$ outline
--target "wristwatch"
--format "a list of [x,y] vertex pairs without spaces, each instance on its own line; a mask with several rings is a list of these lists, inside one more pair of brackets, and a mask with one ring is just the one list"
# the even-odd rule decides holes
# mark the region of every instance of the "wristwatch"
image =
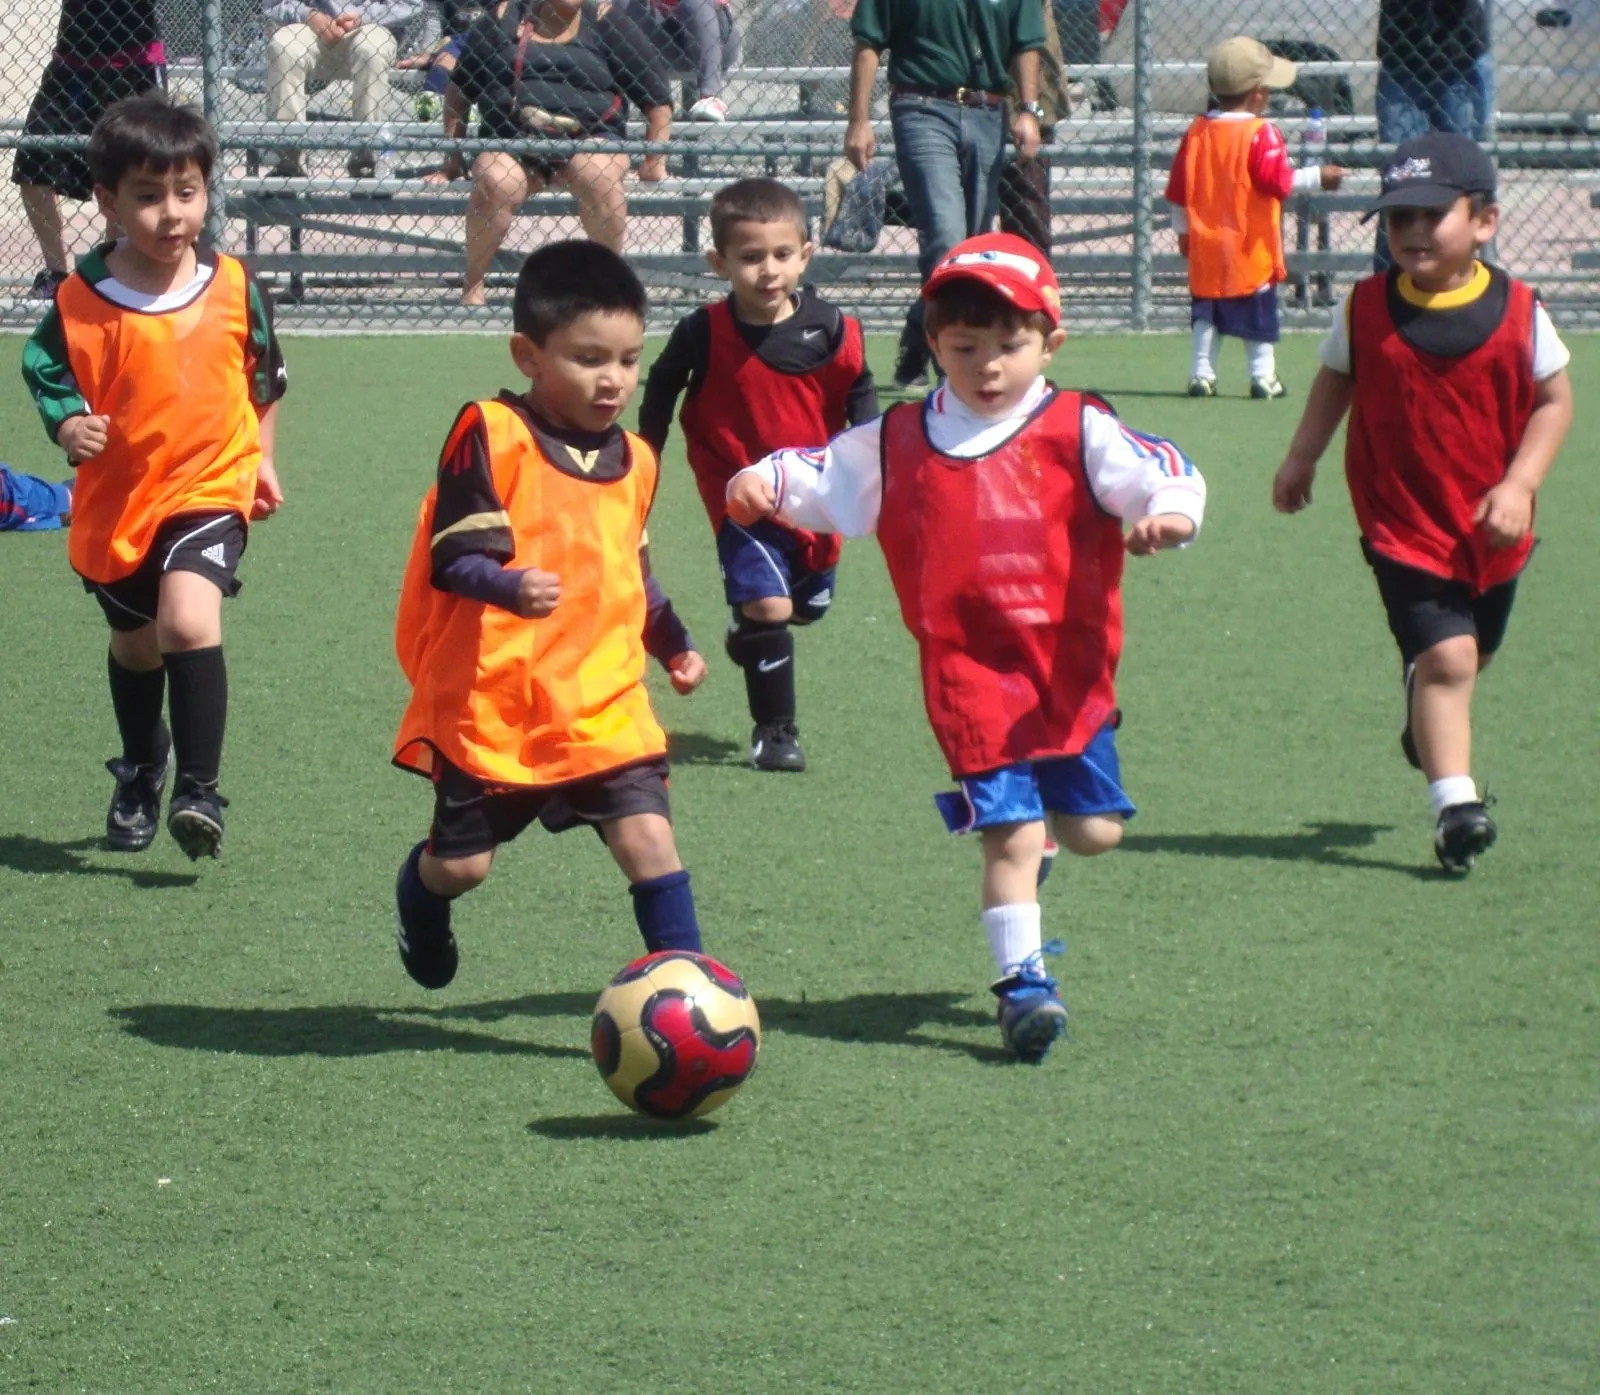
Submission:
[[1020,111],[1032,115],[1042,124],[1045,116],[1043,105],[1036,101],[1020,104]]

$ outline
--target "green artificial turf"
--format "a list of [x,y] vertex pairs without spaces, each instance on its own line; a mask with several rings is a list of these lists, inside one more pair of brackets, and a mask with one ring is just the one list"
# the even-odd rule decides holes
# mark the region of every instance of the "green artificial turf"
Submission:
[[[674,744],[675,819],[711,950],[745,976],[764,1013],[762,1066],[742,1094],[704,1126],[656,1128],[620,1111],[587,1058],[588,1010],[605,979],[639,950],[622,881],[593,837],[527,834],[456,912],[464,962],[455,985],[429,996],[406,979],[392,948],[392,876],[429,816],[427,787],[386,763],[403,696],[389,629],[416,506],[457,405],[514,381],[500,342],[440,337],[293,341],[278,455],[288,506],[252,534],[241,598],[226,610],[232,701],[223,788],[233,801],[222,861],[192,867],[165,835],[139,858],[99,848],[113,744],[99,612],[66,569],[61,535],[0,536],[6,755],[0,785],[0,1390],[63,1392],[1271,1392],[1592,1392],[1600,1387],[1600,946],[1595,920],[1600,458],[1594,397],[1600,339],[1573,340],[1580,419],[1541,501],[1542,545],[1476,709],[1478,773],[1497,794],[1501,841],[1465,882],[1434,871],[1424,787],[1398,753],[1399,672],[1333,459],[1308,515],[1273,515],[1267,489],[1314,369],[1313,340],[1284,344],[1285,402],[1247,402],[1238,353],[1224,359],[1221,400],[1185,401],[1186,339],[1070,339],[1053,376],[1108,391],[1132,424],[1177,438],[1211,483],[1207,529],[1193,550],[1129,563],[1121,751],[1139,814],[1118,854],[1059,866],[1044,895],[1047,934],[1061,935],[1073,1038],[1037,1070],[1007,1064],[998,1049],[977,900],[978,848],[945,837],[928,795],[947,783],[922,714],[914,661],[873,543],[847,547],[834,614],[798,640],[804,777],[748,773],[743,685],[720,651],[724,612],[710,537],[676,443],[651,529],[655,567],[711,660],[714,677],[689,700],[651,679]],[[14,376],[0,394],[0,458],[46,474],[61,471]]]

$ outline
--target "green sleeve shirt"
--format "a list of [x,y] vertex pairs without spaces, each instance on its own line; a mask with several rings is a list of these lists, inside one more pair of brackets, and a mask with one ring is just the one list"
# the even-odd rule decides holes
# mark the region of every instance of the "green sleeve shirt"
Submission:
[[858,0],[851,24],[854,40],[875,50],[889,49],[888,78],[891,86],[916,86],[944,92],[964,87],[1003,92],[1010,86],[1009,65],[1017,54],[1046,46],[1042,0]]

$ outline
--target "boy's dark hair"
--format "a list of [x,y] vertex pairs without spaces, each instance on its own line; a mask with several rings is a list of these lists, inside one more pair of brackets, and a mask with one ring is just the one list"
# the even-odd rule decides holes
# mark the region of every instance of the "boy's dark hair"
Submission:
[[203,179],[209,181],[217,157],[217,141],[211,126],[197,110],[174,103],[159,93],[118,101],[107,108],[93,127],[87,146],[86,159],[94,183],[114,192],[127,174],[140,169],[161,175],[192,164],[198,167]]
[[551,243],[531,253],[523,263],[516,286],[513,310],[513,329],[538,344],[585,314],[628,313],[645,322],[648,305],[647,292],[635,272],[621,256],[597,242],[576,239]]
[[975,279],[960,278],[946,282],[928,297],[924,312],[924,327],[927,334],[936,335],[944,329],[958,325],[973,328],[988,328],[997,325],[1008,331],[1033,328],[1047,338],[1056,327],[1043,312],[1021,310],[997,291]]
[[773,178],[753,177],[739,180],[720,189],[713,199],[709,213],[713,244],[718,253],[724,253],[733,230],[738,223],[747,221],[763,223],[788,222],[795,226],[803,243],[808,238],[808,220],[804,203],[791,188]]

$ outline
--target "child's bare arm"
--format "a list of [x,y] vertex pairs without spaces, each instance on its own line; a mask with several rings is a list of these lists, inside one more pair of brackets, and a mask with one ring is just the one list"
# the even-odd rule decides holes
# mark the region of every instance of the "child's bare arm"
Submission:
[[259,410],[258,426],[262,455],[258,470],[255,496],[251,511],[251,521],[258,521],[271,516],[282,505],[284,497],[275,466],[275,445],[277,401]]
[[1349,408],[1353,392],[1353,378],[1323,366],[1314,379],[1302,417],[1284,460],[1273,480],[1273,505],[1284,514],[1298,512],[1310,503],[1317,464]]
[[1503,480],[1482,498],[1475,515],[1475,522],[1481,525],[1493,547],[1510,547],[1523,539],[1532,527],[1533,501],[1569,431],[1573,414],[1572,388],[1567,373],[1562,371],[1537,383],[1535,405],[1522,439]]

